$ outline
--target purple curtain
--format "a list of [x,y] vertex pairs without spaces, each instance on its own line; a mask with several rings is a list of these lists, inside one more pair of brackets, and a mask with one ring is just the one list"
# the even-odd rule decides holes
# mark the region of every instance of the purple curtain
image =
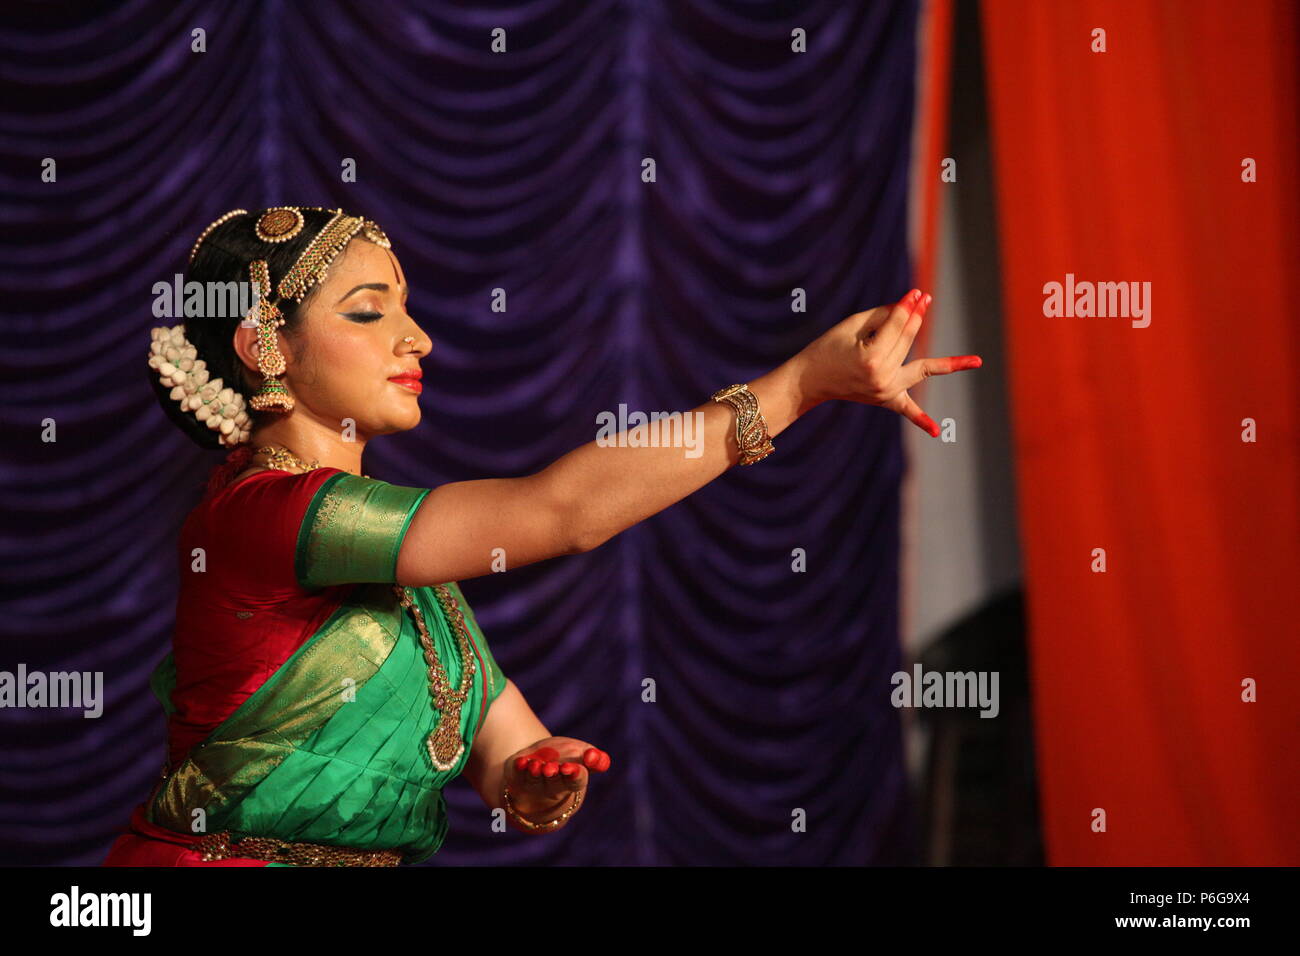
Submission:
[[[375,218],[390,235],[412,288],[410,311],[432,336],[419,429],[371,444],[368,473],[407,486],[530,474],[595,436],[599,411],[691,409],[719,387],[767,372],[843,316],[898,297],[909,287],[905,224],[915,59],[916,3],[535,2],[499,10],[416,3],[134,2],[91,5],[7,5],[0,21],[4,229],[0,250],[6,336],[0,342],[4,597],[2,669],[103,672],[103,716],[63,709],[0,708],[0,863],[96,864],[160,770],[164,720],[146,677],[168,648],[177,582],[175,535],[218,456],[196,449],[163,418],[145,381],[154,284],[178,273],[199,230],[224,210],[278,204],[337,205]],[[448,790],[452,833],[432,864],[891,864],[915,859],[898,712],[889,705],[890,675],[898,669],[898,522],[902,419],[880,409],[832,402],[789,428],[760,466],[738,469],[595,550],[463,584],[500,662],[553,732],[591,740],[614,757],[572,826],[546,839],[491,833],[487,809],[463,779]],[[642,182],[642,158],[655,159],[657,182]],[[493,29],[505,30],[506,53],[491,52]],[[356,183],[340,181],[344,160],[356,160]],[[806,31],[807,53],[791,51],[795,29]],[[793,289],[806,290],[807,311],[792,310]],[[45,158],[55,159],[56,181],[41,181]],[[494,289],[505,290],[507,311],[492,311]],[[207,52],[191,50],[201,27]]]

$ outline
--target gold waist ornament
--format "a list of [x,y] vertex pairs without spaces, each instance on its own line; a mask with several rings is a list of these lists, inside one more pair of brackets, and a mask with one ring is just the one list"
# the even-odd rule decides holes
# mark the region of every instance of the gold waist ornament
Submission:
[[402,853],[395,849],[381,849],[367,850],[317,844],[288,842],[266,837],[247,837],[233,842],[229,830],[205,835],[194,846],[205,862],[233,858],[250,858],[302,866],[396,866],[401,863]]

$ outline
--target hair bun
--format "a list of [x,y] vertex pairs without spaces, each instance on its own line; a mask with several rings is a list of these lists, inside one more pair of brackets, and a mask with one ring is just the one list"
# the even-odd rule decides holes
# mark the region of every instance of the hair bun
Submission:
[[186,339],[183,323],[172,327],[156,327],[151,330],[151,342],[148,365],[157,372],[159,384],[164,389],[171,388],[168,397],[179,405],[181,411],[190,415],[215,433],[219,444],[231,447],[247,442],[251,434],[251,420],[242,394],[225,385],[220,377],[211,379],[204,360],[197,358],[197,349]]

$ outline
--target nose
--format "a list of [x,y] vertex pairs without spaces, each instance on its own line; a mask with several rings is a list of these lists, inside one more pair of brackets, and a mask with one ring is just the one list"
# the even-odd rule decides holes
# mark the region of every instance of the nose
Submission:
[[421,356],[428,354],[432,347],[431,339],[417,326],[412,322],[411,329],[401,340],[402,345],[411,352]]

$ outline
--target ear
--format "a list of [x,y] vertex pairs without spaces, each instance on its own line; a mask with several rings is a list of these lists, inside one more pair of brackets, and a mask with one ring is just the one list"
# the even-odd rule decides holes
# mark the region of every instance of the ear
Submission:
[[[235,327],[233,337],[233,346],[236,357],[247,370],[250,381],[260,385],[262,375],[258,368],[256,345],[257,339],[257,325],[243,320]],[[276,338],[279,349],[285,360],[286,368],[285,376],[292,370],[294,357],[287,338],[281,331],[277,329]]]

